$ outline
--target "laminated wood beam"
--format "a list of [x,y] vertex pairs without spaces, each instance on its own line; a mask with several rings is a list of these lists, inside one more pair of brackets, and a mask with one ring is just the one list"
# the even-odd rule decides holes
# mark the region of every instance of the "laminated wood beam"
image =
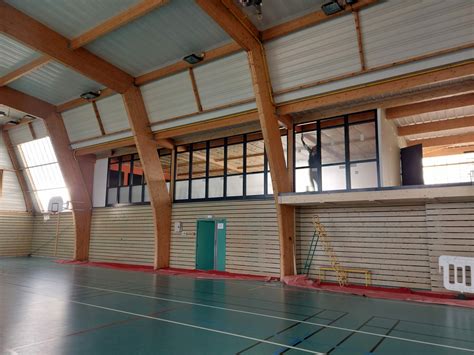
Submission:
[[449,130],[454,129],[474,127],[474,116],[464,116],[466,117],[455,118],[444,120],[411,125],[398,127],[398,136],[404,136],[434,132]]
[[278,204],[278,194],[284,192],[290,192],[292,188],[284,156],[276,110],[273,100],[270,80],[263,45],[251,26],[238,14],[234,4],[227,0],[197,0],[198,5],[238,43],[247,51],[251,72],[259,119],[264,139],[267,156],[270,167],[278,220],[280,249],[280,270],[282,277],[296,274],[294,246],[295,224],[295,211],[293,206],[282,205]]
[[42,56],[32,61],[9,73],[0,78],[0,86],[5,86],[14,81],[41,67],[46,64],[52,60],[47,56]]
[[170,255],[171,221],[171,201],[161,163],[157,150],[157,145],[152,133],[148,117],[142,95],[140,90],[137,86],[132,86],[122,95],[128,117],[145,175],[147,183],[153,213],[155,238],[155,253],[154,266],[156,269],[168,267]]
[[408,140],[407,142],[408,146],[414,146],[412,145],[422,144],[423,148],[441,146],[461,144],[468,143],[474,143],[474,133],[465,133],[467,134],[454,135],[423,139],[413,140]]
[[133,84],[134,78],[125,72],[102,59],[83,48],[79,48],[75,50],[69,49],[69,40],[36,20],[28,16],[2,0],[0,0],[0,32],[40,52],[90,78],[120,93],[124,92],[129,87]]
[[72,201],[75,231],[75,243],[74,260],[88,260],[92,211],[92,206],[91,197],[88,186],[91,182],[90,177],[86,176],[87,182],[83,175],[80,165],[69,146],[70,144],[66,129],[60,114],[56,112],[56,107],[50,104],[36,98],[7,87],[0,87],[0,103],[15,109],[43,119],[46,127],[62,173]]

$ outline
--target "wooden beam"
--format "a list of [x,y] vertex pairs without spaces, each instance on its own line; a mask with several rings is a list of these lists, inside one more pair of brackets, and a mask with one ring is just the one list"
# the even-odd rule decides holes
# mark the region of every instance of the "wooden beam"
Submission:
[[431,122],[402,126],[398,127],[398,136],[404,136],[434,132],[463,128],[474,127],[474,116],[464,116],[466,117],[454,118],[450,119]]
[[407,140],[407,145],[410,146],[421,144],[423,145],[423,148],[440,146],[453,145],[467,143],[474,143],[474,133],[468,133],[466,134],[454,135],[431,138],[412,140]]
[[262,32],[262,40],[266,41],[289,34],[290,33],[301,30],[308,27],[313,26],[324,21],[347,14],[349,12],[359,10],[364,7],[371,5],[377,2],[379,0],[360,0],[351,7],[349,6],[345,7],[344,11],[339,12],[329,16],[325,15],[323,11],[320,10],[284,23],[270,28]]
[[30,131],[31,135],[34,141],[35,140],[37,139],[37,137],[36,133],[32,124],[33,121],[29,121],[28,123],[28,127]]
[[203,110],[201,101],[197,85],[193,70],[193,69],[191,66],[188,70],[190,78],[192,85],[194,95],[198,112],[202,112]]
[[22,192],[25,204],[26,210],[28,212],[33,212],[33,202],[31,197],[23,170],[21,170],[19,162],[12,143],[9,134],[7,130],[2,130],[2,137],[14,171],[16,175],[19,184]]
[[426,101],[418,103],[390,108],[386,110],[386,119],[395,119],[414,115],[445,110],[461,107],[474,105],[474,92],[466,94]]
[[91,102],[95,102],[99,100],[110,96],[116,93],[116,92],[110,89],[106,88],[101,90],[100,91],[100,96],[97,98],[93,100],[88,100],[81,98],[77,98],[59,105],[57,107],[57,112],[61,113],[65,111],[70,110],[77,107],[85,105]]
[[47,27],[38,21],[30,17],[13,7],[0,0],[0,32],[38,51],[43,53],[86,76],[120,93],[124,92],[133,84],[134,78],[120,69],[102,59],[83,48],[79,48],[75,50],[69,49],[69,40],[63,36]]
[[98,109],[97,105],[95,101],[92,101],[91,104],[92,104],[95,115],[98,125],[100,129],[101,135],[105,135],[106,134],[102,121],[99,110]]
[[281,115],[300,112],[317,109],[326,106],[335,105],[368,98],[373,99],[378,96],[393,94],[398,92],[423,86],[466,77],[471,77],[474,73],[474,61],[449,66],[392,78],[379,81],[368,84],[359,85],[298,100],[279,104],[277,112]]
[[278,116],[278,120],[285,128],[289,129],[292,128],[293,124],[293,117],[292,119],[291,115],[280,115]]
[[434,157],[441,156],[454,155],[470,153],[474,153],[474,145],[467,145],[463,146],[454,146],[456,147],[448,146],[434,147],[424,148],[423,151],[423,157]]
[[6,86],[2,86],[4,87],[0,87],[0,104],[3,104],[12,108],[32,115],[38,117],[43,118],[48,116],[50,112],[55,110],[55,106],[34,97],[25,94],[21,92]]
[[69,47],[72,49],[76,49],[82,47],[98,38],[107,34],[127,24],[168,3],[168,0],[142,0],[142,1],[132,6],[115,16],[94,27],[70,41]]
[[272,95],[270,79],[263,46],[259,39],[239,16],[235,12],[236,10],[228,5],[229,1],[209,0],[196,0],[199,6],[209,15],[238,43],[247,50],[256,100],[259,119],[264,140],[267,157],[270,166],[279,228],[280,254],[280,270],[282,277],[296,274],[294,246],[295,224],[295,209],[291,206],[286,206],[278,204],[278,195],[282,192],[290,192],[292,188],[285,160],[276,111]]
[[24,76],[50,62],[50,57],[46,56],[42,56],[38,58],[7,74],[0,78],[0,86],[5,86],[18,79]]
[[240,46],[233,42],[206,52],[204,52],[204,57],[202,61],[194,65],[191,65],[183,60],[181,60],[173,64],[155,70],[137,77],[135,80],[135,84],[139,86],[143,85],[150,82],[184,71],[191,67],[195,67],[209,62],[218,59],[238,52],[242,50]]
[[122,95],[127,112],[131,128],[133,132],[136,145],[145,174],[154,218],[155,236],[155,251],[154,268],[164,268],[169,266],[171,229],[171,200],[166,186],[166,182],[159,156],[157,152],[156,146],[150,126],[147,113],[139,87],[132,86]]
[[169,149],[172,150],[175,148],[175,144],[173,139],[169,138],[157,138],[156,141],[157,145],[163,148]]
[[352,12],[353,14],[354,20],[357,36],[359,55],[361,67],[361,70],[364,71],[366,70],[366,64],[364,51],[362,35],[360,20],[359,11],[357,10]]

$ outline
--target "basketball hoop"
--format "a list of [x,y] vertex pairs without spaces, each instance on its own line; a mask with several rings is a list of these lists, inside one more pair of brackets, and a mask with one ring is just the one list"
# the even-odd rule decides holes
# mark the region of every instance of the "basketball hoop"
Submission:
[[[51,215],[57,215],[56,225],[55,244],[55,250],[54,255],[57,256],[58,245],[59,239],[60,215],[61,212],[63,212],[65,205],[61,196],[54,196],[49,200],[47,212],[43,215],[44,219],[44,222],[50,220]],[[66,203],[67,207],[68,203]]]

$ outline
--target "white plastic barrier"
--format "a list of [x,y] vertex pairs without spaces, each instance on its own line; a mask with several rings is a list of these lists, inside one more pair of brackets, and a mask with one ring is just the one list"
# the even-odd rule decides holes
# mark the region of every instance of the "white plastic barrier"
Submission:
[[[439,272],[443,267],[443,284],[446,289],[463,293],[474,293],[474,287],[473,283],[474,273],[474,258],[470,257],[454,256],[439,256]],[[452,280],[450,282],[450,268],[454,272]]]

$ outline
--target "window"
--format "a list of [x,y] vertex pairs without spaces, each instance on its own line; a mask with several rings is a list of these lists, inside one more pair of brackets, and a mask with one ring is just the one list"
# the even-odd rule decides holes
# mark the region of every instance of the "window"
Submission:
[[444,184],[451,183],[474,182],[474,153],[467,153],[455,155],[423,158],[423,172],[425,184]]
[[56,196],[60,196],[66,204],[70,199],[69,192],[64,181],[60,168],[49,137],[46,137],[18,145],[19,152],[29,180],[31,188],[39,207],[43,212],[48,210],[48,204],[50,199]]
[[[177,148],[176,165],[175,201],[182,201],[212,199],[258,197],[264,197],[272,194],[271,181],[262,134],[260,132],[252,133],[181,146]],[[286,131],[281,130],[282,140],[285,152],[287,142]]]
[[[107,190],[106,205],[110,206],[117,204],[144,203],[149,202],[148,190],[143,167],[138,154],[129,154],[123,156],[110,158],[109,161],[107,185]],[[171,151],[162,148],[158,153],[159,155],[168,188],[169,188],[171,169]]]
[[378,187],[378,158],[376,134],[376,111],[368,111],[306,123],[295,126],[295,192],[343,190]]

